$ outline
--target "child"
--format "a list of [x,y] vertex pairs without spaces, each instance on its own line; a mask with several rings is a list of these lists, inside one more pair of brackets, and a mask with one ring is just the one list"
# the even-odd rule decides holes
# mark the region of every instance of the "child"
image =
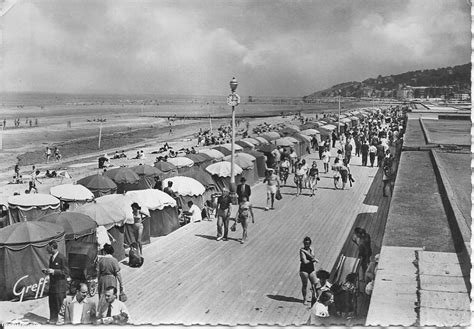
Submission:
[[130,246],[129,257],[129,266],[132,267],[140,267],[143,265],[144,259],[141,254],[139,249],[138,246],[137,242],[133,242]]

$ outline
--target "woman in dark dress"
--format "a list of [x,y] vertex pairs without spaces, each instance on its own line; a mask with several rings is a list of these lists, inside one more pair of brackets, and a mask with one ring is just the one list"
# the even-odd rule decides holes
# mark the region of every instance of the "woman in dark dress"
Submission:
[[300,276],[302,283],[303,304],[307,304],[307,288],[308,280],[311,281],[313,298],[316,290],[315,286],[317,282],[314,265],[315,262],[319,262],[319,260],[315,258],[315,256],[311,246],[312,241],[309,237],[305,237],[303,241],[303,246],[300,250],[299,254],[300,258]]
[[120,272],[120,267],[118,261],[111,255],[114,253],[114,249],[109,243],[104,245],[105,256],[100,256],[97,263],[98,283],[98,287],[99,299],[104,294],[107,287],[112,286],[117,288],[117,280],[119,284],[120,292],[124,291],[123,290],[122,280]]

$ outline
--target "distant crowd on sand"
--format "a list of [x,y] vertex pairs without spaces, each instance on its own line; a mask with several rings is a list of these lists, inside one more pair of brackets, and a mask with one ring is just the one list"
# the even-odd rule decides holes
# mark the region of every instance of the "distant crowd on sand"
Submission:
[[[38,126],[39,124],[38,120],[37,118],[31,119],[33,118],[25,118],[24,125],[26,127],[30,126],[28,127]],[[22,119],[19,117],[18,117],[14,119],[11,127],[18,128],[22,126]],[[5,117],[3,120],[3,127],[4,129],[7,128],[7,121]]]

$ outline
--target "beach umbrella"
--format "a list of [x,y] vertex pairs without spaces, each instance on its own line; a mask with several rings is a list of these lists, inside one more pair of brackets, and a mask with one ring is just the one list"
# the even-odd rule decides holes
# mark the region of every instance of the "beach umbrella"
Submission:
[[[98,226],[104,226],[107,230],[114,226],[122,226],[129,219],[129,215],[124,211],[124,207],[117,207],[117,204],[110,202],[100,202],[89,203],[75,209],[75,213],[76,212],[87,215],[91,218],[96,222]],[[100,198],[106,197],[105,195]],[[131,208],[129,205],[130,210],[131,212]]]
[[309,122],[304,124],[300,127],[302,130],[309,129],[316,129],[323,124],[320,123],[318,122]]
[[268,141],[272,141],[280,138],[281,137],[279,133],[274,131],[270,131],[262,134],[260,136],[268,140]]
[[[220,177],[230,177],[231,175],[231,163],[228,161],[221,161],[223,162],[219,162],[212,164],[206,168],[206,171],[210,173],[212,175],[216,175]],[[237,175],[242,173],[242,168],[234,163],[234,175]]]
[[112,179],[115,183],[119,184],[126,183],[134,183],[138,182],[140,178],[134,171],[129,168],[125,167],[120,167],[122,168],[117,168],[109,170],[104,173],[104,175]]
[[[115,194],[105,195],[98,198],[97,197],[95,201],[100,204],[107,204],[120,209],[120,210],[125,216],[125,223],[130,224],[134,223],[133,213],[130,205],[134,202],[130,198],[123,193],[119,194]],[[147,211],[148,210],[144,210],[145,214],[149,215]]]
[[189,154],[185,156],[187,158],[193,161],[195,165],[196,164],[200,164],[204,162],[209,162],[213,160],[213,158],[208,155],[204,153],[198,153],[194,154]]
[[201,168],[192,171],[188,171],[181,174],[183,176],[192,178],[198,181],[206,187],[204,188],[208,188],[212,186],[215,186],[215,183],[211,176]]
[[289,136],[281,138],[284,139],[294,144],[298,144],[299,142],[299,140],[291,136]]
[[17,222],[33,221],[47,214],[54,212],[59,212],[60,200],[53,196],[48,194],[24,194],[20,195],[16,195],[8,197],[8,206],[10,214],[10,224]]
[[187,167],[191,167],[194,165],[194,161],[193,161],[187,157],[177,157],[173,158],[168,158],[168,160],[167,161],[172,164],[177,168]]
[[295,134],[293,133],[297,133],[301,130],[288,127],[283,127],[279,132],[281,136],[285,136]]
[[[231,151],[231,143],[224,143],[226,144],[222,144],[219,146],[225,148],[230,151]],[[234,143],[234,150],[237,151],[242,151],[243,149],[243,147]]]
[[257,146],[255,145],[260,145],[261,143],[260,141],[254,138],[247,137],[249,138],[245,138],[241,139],[241,141],[252,144],[252,145]]
[[77,183],[84,186],[93,192],[105,193],[109,193],[117,189],[117,185],[108,177],[103,175],[96,174],[94,175],[88,176],[77,181]]
[[159,161],[154,163],[154,167],[161,171],[161,172],[166,173],[177,169],[176,166],[169,162],[165,161]]
[[231,151],[228,149],[220,145],[213,148],[213,149],[218,151],[222,153],[225,156],[231,154]]
[[250,142],[241,140],[237,141],[236,140],[235,144],[241,146],[243,149],[246,148],[248,149],[249,148],[251,149],[255,147],[255,145]]
[[157,210],[157,209],[161,210],[168,206],[172,207],[176,207],[176,200],[166,193],[162,191],[154,189],[148,189],[144,190],[129,191],[125,195],[130,198],[132,202],[137,202],[140,206],[144,206],[149,210]]
[[159,176],[162,172],[157,168],[153,166],[147,165],[142,165],[144,164],[136,166],[129,168],[133,171],[140,176]]
[[260,144],[260,145],[265,144],[269,144],[269,140],[266,139],[260,136],[253,138],[261,143]]
[[35,222],[27,222],[17,223],[7,226],[4,228],[0,229],[0,246],[11,245],[18,245],[22,243],[32,244],[45,241],[48,242],[52,240],[60,239],[60,237],[64,235],[64,229],[59,225],[47,222],[33,221]]
[[[245,153],[239,153],[234,155],[234,163],[238,165],[240,167],[245,170],[246,169],[251,168],[254,166],[254,162],[256,158],[249,154]],[[224,157],[223,161],[231,161],[231,155]]]
[[59,225],[64,229],[65,235],[66,240],[73,240],[81,237],[87,235],[92,234],[96,231],[97,225],[95,221],[87,215],[76,212],[63,212],[61,213],[53,213],[42,217],[37,221],[42,222],[47,222]]
[[294,143],[285,138],[282,138],[275,140],[275,145],[279,146],[290,147],[288,146],[293,146],[294,144]]
[[286,123],[285,122],[285,127],[289,129],[294,129],[292,130],[300,131],[300,129],[297,125]]
[[192,178],[184,176],[176,176],[164,180],[164,185],[167,185],[169,180],[173,182],[171,189],[176,193],[181,196],[197,196],[202,195],[205,191],[205,187],[198,181]]
[[209,156],[215,160],[221,160],[225,155],[221,152],[215,149],[203,149],[198,151],[200,152],[198,153],[203,153]]
[[299,141],[297,142],[302,142],[311,143],[311,137],[308,136],[304,134],[300,133],[297,133],[291,136],[287,136],[297,140]]
[[61,200],[66,202],[73,201],[93,201],[94,197],[93,193],[89,189],[82,185],[78,184],[79,185],[67,184],[55,186],[50,188],[50,194]]
[[309,136],[318,135],[321,133],[318,130],[314,129],[306,129],[302,131],[301,130],[301,134]]

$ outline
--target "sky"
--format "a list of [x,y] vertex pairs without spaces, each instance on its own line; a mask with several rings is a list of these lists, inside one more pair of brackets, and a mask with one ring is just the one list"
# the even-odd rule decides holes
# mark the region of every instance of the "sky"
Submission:
[[362,80],[380,75],[398,74],[408,71],[458,65],[471,62],[471,9],[469,0],[201,0],[7,0],[0,18],[0,91],[77,93],[225,95],[229,93],[229,81],[235,76],[239,83],[237,92],[243,95],[289,96],[300,97],[342,82]]

